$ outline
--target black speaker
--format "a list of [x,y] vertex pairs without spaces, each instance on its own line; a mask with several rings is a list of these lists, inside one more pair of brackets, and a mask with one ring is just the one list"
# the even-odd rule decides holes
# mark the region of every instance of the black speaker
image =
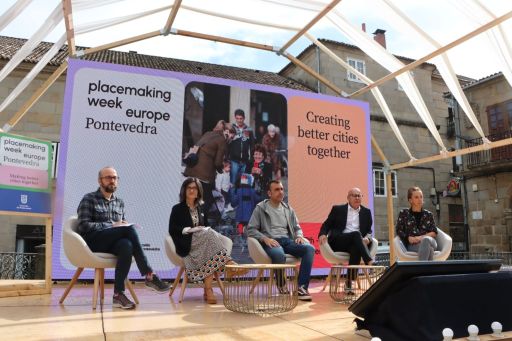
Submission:
[[442,330],[448,327],[453,330],[455,338],[467,336],[467,325],[476,324],[482,333],[492,333],[491,322],[498,321],[502,323],[504,331],[512,330],[512,316],[510,312],[512,304],[512,272],[496,272],[501,266],[500,260],[469,260],[467,261],[420,262],[397,262],[385,272],[383,276],[349,307],[349,311],[365,320],[357,319],[358,328],[368,330],[372,336],[380,337],[383,341],[442,340]]

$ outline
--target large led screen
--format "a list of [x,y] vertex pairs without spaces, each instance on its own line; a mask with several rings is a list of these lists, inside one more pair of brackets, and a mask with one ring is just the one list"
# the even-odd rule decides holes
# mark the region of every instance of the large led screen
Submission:
[[[271,86],[203,76],[71,59],[67,75],[55,209],[53,279],[70,279],[75,271],[63,252],[62,231],[65,220],[76,214],[81,197],[98,189],[98,171],[107,165],[116,168],[120,179],[116,194],[124,200],[127,220],[142,227],[138,232],[150,264],[163,278],[173,278],[177,271],[165,254],[164,239],[168,234],[170,209],[179,201],[179,190],[188,166],[183,161],[184,157],[202,136],[214,130],[220,119],[235,124],[235,112],[243,111],[244,119],[238,134],[225,143],[226,153],[220,173],[205,169],[202,176],[213,179],[209,211],[209,226],[233,240],[232,257],[239,263],[250,263],[244,228],[256,203],[266,198],[266,183],[272,179],[280,179],[287,190],[285,200],[295,209],[305,235],[318,249],[317,233],[333,205],[346,202],[347,190],[359,186],[364,196],[362,204],[372,209],[372,187],[369,108],[367,103],[335,97]],[[327,264],[317,251],[313,274],[325,273]],[[140,278],[134,263],[131,278]],[[264,172],[258,169],[262,163],[268,164]],[[88,270],[83,277],[93,277],[93,272]],[[105,273],[108,278],[114,276],[112,270]]]

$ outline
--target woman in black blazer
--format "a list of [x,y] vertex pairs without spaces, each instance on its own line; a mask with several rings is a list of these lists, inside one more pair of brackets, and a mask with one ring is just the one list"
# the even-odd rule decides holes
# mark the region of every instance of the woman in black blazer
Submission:
[[176,247],[177,254],[183,258],[188,279],[193,282],[204,281],[204,297],[207,303],[214,305],[217,301],[212,288],[212,284],[214,273],[218,271],[223,271],[225,265],[233,263],[229,254],[223,245],[219,234],[207,226],[207,213],[202,205],[203,191],[200,181],[196,178],[189,177],[183,182],[180,192],[180,202],[172,207],[169,224],[169,233],[173,240]]

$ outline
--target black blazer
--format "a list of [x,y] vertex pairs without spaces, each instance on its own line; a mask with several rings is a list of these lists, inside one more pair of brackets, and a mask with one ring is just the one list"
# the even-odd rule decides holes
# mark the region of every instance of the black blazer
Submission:
[[[333,206],[330,213],[329,213],[328,217],[322,225],[318,236],[324,235],[328,236],[329,241],[335,240],[337,236],[342,234],[346,227],[348,207],[348,203],[343,205],[337,205]],[[372,232],[371,227],[373,222],[372,219],[371,211],[367,208],[361,205],[361,208],[359,214],[359,218],[360,230],[362,237],[364,237]]]
[[[188,255],[190,251],[192,238],[192,234],[182,234],[183,229],[186,227],[192,227],[193,224],[189,209],[186,202],[181,202],[173,206],[170,217],[169,224],[169,233],[173,240],[176,247],[176,251],[179,256],[184,257]],[[198,206],[199,214],[199,225],[204,226],[207,221],[207,216],[203,206]]]

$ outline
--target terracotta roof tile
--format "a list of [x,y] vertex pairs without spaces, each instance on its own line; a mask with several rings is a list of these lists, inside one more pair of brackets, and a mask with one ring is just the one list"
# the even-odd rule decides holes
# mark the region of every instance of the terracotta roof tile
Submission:
[[498,72],[477,80],[472,80],[474,81],[470,83],[463,86],[464,91],[465,90],[469,88],[492,80],[500,77],[504,75],[503,74],[502,72]]
[[[94,61],[141,67],[194,74],[248,82],[275,86],[311,92],[311,89],[293,80],[272,72],[206,63],[140,54],[133,52],[124,52],[112,50],[107,50],[85,56],[84,59]],[[0,36],[0,60],[10,60],[14,55],[23,45],[28,40],[19,38]],[[46,42],[41,42],[24,61],[28,63],[37,63],[53,44]],[[63,46],[57,54],[51,60],[49,64],[54,66],[58,66],[65,61],[67,54],[67,46]],[[84,47],[77,47],[77,50],[84,50]]]

